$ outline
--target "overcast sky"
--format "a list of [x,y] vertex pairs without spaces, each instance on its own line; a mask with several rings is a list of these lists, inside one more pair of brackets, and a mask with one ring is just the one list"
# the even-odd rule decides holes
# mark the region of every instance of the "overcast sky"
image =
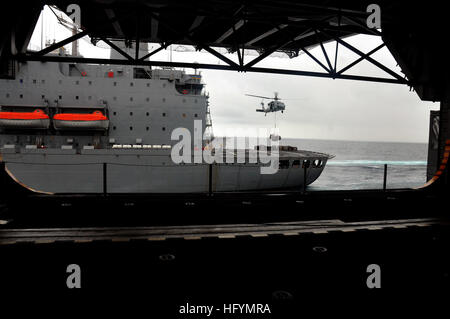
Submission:
[[[404,85],[309,77],[255,73],[240,73],[232,71],[202,70],[203,79],[210,96],[210,103],[215,135],[221,135],[227,127],[258,128],[271,128],[274,124],[274,114],[256,113],[255,109],[260,107],[261,99],[244,96],[247,94],[272,96],[274,91],[279,92],[279,97],[293,100],[286,100],[285,114],[277,113],[277,123],[282,137],[287,138],[330,139],[345,140],[376,141],[428,142],[428,131],[429,111],[439,109],[439,103],[422,102],[415,92],[410,92],[408,87]],[[276,57],[270,57],[255,66],[266,67],[315,71],[321,71],[320,67],[304,53],[295,59]],[[44,33],[47,40],[60,40],[70,35],[70,31],[58,26],[52,13],[47,10],[44,21]],[[224,63],[208,53],[200,52],[182,52],[172,51],[172,60],[205,63]],[[382,42],[378,37],[358,35],[345,40],[357,47],[360,51],[368,52]],[[109,50],[101,41],[96,49],[86,39],[79,42],[81,54],[86,57],[109,57]],[[365,61],[348,70],[345,74],[391,77]],[[384,48],[372,56],[401,75],[391,54]],[[338,69],[350,63],[359,56],[339,45]],[[39,21],[32,39],[31,48],[39,48],[41,41],[41,25]],[[153,57],[152,60],[169,60],[170,51],[163,51]],[[335,43],[327,43],[326,48],[333,62],[334,60]],[[320,48],[315,48],[310,51],[324,63],[326,63]],[[251,55],[244,58],[248,61],[256,57]],[[237,61],[237,57],[233,55],[226,56]],[[159,44],[150,44],[156,49]]]

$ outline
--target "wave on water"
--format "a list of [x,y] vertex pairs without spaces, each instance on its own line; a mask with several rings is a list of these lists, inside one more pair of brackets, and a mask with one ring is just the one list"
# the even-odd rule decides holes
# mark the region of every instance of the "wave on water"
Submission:
[[387,164],[388,165],[411,166],[423,166],[427,165],[427,161],[393,161],[371,160],[347,160],[337,161],[331,160],[326,164],[333,166],[333,165],[340,166],[375,166]]

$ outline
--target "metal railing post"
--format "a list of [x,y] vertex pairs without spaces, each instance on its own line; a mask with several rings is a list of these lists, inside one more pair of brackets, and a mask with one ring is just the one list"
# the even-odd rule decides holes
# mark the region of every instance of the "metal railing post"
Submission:
[[103,195],[106,196],[107,194],[107,163],[103,163]]
[[209,164],[209,174],[208,178],[209,176],[208,192],[209,196],[212,196],[212,174],[213,169],[212,164]]

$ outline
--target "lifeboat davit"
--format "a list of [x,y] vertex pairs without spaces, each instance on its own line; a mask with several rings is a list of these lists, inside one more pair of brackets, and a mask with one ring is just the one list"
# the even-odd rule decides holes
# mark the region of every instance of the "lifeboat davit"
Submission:
[[107,117],[100,111],[95,111],[92,113],[61,113],[53,115],[53,124],[55,129],[62,130],[107,130],[109,126],[109,121]]
[[0,111],[0,127],[10,129],[48,129],[50,125],[50,119],[48,115],[41,109],[37,109],[32,112],[20,112]]

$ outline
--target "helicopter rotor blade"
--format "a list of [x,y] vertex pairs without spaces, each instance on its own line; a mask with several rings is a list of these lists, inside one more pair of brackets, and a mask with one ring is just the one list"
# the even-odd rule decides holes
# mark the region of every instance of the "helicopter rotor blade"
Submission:
[[307,98],[278,98],[278,100],[307,100]]
[[274,98],[261,96],[256,95],[244,94],[247,96],[256,97],[266,99],[272,99]]

